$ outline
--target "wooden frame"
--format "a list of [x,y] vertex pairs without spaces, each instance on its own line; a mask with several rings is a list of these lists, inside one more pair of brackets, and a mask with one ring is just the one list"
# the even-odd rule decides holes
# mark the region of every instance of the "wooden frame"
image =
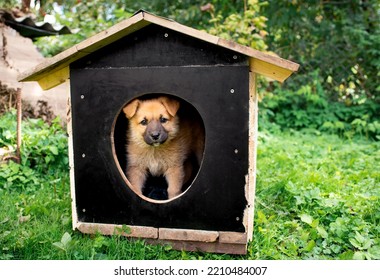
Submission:
[[247,68],[249,81],[247,90],[248,94],[248,156],[248,168],[245,178],[244,192],[246,203],[242,219],[244,227],[244,232],[236,231],[195,229],[187,228],[171,228],[163,226],[158,227],[83,221],[78,216],[78,209],[76,193],[76,182],[74,161],[75,153],[73,130],[73,103],[69,96],[67,127],[69,138],[69,152],[70,180],[72,200],[72,211],[73,229],[89,234],[100,233],[106,235],[118,234],[132,239],[141,238],[152,244],[170,244],[174,249],[196,251],[203,251],[236,254],[246,254],[247,246],[253,237],[254,204],[256,183],[256,167],[258,132],[258,98],[256,84],[258,74],[282,82],[299,68],[298,64],[222,39],[163,18],[158,17],[146,12],[142,11],[130,18],[96,35],[44,62],[19,76],[19,81],[38,81],[42,89],[48,89],[67,81],[69,92],[73,86],[73,82],[69,75],[79,73],[74,66],[74,73],[70,73],[71,66],[78,62],[80,65],[81,59],[149,25],[155,25],[178,32],[202,42],[206,42],[218,48],[223,48],[246,57],[249,64]]

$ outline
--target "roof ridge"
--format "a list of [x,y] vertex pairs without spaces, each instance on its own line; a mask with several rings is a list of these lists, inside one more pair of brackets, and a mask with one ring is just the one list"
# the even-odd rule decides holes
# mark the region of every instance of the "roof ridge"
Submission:
[[[196,29],[181,24],[176,21],[157,16],[149,12],[142,10],[138,10],[134,15],[95,35],[60,53],[53,57],[47,59],[43,62],[32,69],[20,74],[18,78],[19,81],[34,81],[39,80],[52,73],[61,70],[77,60],[140,29],[152,23],[189,36],[236,52],[244,55],[256,61],[255,67],[261,68],[257,71],[251,67],[251,71],[264,75],[282,82],[293,72],[298,70],[299,65],[291,61],[256,50],[252,48],[235,43]],[[275,67],[275,71],[271,68]]]

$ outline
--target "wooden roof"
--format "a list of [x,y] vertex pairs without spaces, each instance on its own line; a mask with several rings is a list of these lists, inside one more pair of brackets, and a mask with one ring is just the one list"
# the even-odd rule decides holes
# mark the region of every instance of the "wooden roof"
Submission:
[[18,78],[19,81],[38,81],[40,85],[43,89],[49,89],[58,85],[66,81],[69,77],[69,65],[73,62],[122,38],[150,24],[155,24],[187,35],[192,37],[245,55],[250,58],[250,69],[254,72],[276,80],[282,82],[294,72],[298,70],[299,65],[293,62],[247,47],[189,27],[168,19],[156,16],[144,11],[139,11],[138,13],[106,30],[99,33],[64,51],[51,58],[47,59],[30,70],[20,74]]

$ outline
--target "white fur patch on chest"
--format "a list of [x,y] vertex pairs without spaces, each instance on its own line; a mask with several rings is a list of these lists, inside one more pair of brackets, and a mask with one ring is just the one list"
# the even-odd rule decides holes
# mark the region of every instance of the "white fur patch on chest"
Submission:
[[165,166],[165,163],[157,159],[152,159],[151,161],[150,159],[148,166],[147,166],[150,173],[154,176],[159,176],[164,174],[167,169],[167,166]]
[[161,154],[165,151],[160,151],[153,147],[146,147],[143,152],[135,154],[130,154],[129,159],[131,165],[140,166],[141,169],[145,169],[151,173],[151,175],[156,176],[164,175],[165,173],[172,163],[168,162],[168,158]]

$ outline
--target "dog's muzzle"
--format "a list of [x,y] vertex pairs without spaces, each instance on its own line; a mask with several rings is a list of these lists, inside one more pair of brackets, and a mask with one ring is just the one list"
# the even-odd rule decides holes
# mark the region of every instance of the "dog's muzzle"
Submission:
[[168,134],[166,130],[164,128],[159,121],[151,121],[148,125],[144,134],[144,141],[149,145],[157,146],[164,143],[167,139],[168,138]]

